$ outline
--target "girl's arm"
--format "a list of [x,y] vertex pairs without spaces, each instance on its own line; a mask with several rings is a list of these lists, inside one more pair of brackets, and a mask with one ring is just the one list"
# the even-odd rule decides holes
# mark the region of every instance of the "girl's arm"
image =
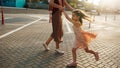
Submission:
[[66,12],[64,10],[63,12],[64,14],[68,21],[69,20],[74,26],[79,27],[80,25],[80,23],[76,22],[70,18]]
[[64,14],[68,21],[69,20],[73,25],[74,23],[72,22],[74,22],[68,15],[64,10],[63,12]]

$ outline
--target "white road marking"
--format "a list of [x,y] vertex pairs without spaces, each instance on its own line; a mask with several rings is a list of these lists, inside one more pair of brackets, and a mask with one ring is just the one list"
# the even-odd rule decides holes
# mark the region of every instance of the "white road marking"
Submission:
[[36,20],[23,26],[16,29],[5,34],[0,36],[0,39],[5,37],[9,35],[22,29],[26,27],[39,21],[40,19],[40,18]]
[[23,24],[7,24],[9,23],[5,24],[6,25],[14,25],[18,26],[21,25],[25,25]]
[[[32,14],[34,15],[27,15],[31,17],[33,17],[40,18],[42,19],[40,20],[45,20],[49,22],[49,15],[42,15],[44,14],[40,15],[36,15]],[[43,18],[41,18],[41,17],[42,17]]]
[[50,18],[49,17],[49,15],[45,15],[41,14],[40,15],[30,14],[32,15],[27,15],[31,17],[42,18],[40,17],[44,18],[43,17],[46,19]]
[[[65,33],[73,33],[73,31],[71,29],[70,26],[69,26],[70,22],[64,16],[62,16],[63,17],[63,21],[65,21],[63,22],[66,26],[68,30],[68,32]],[[43,19],[47,19],[48,20],[49,19],[49,15],[39,15],[39,16],[38,15],[28,15],[32,17],[37,17],[37,18],[40,18],[42,16]],[[48,16],[46,17],[46,16]],[[65,22],[65,23],[64,22]]]
[[73,32],[69,25],[70,22],[66,19],[64,17],[64,21],[68,30],[69,31],[65,33],[73,33]]
[[42,16],[36,15],[29,15],[27,16],[34,17],[40,18]]

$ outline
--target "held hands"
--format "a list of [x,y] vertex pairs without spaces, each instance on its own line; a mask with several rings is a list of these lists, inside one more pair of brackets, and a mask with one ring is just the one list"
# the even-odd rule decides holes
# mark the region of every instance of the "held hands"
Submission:
[[60,6],[59,9],[60,11],[64,11],[65,7]]

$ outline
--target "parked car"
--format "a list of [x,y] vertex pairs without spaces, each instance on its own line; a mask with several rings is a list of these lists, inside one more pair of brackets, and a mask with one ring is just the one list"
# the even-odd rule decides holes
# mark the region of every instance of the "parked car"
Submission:
[[41,2],[39,2],[38,5],[39,8],[42,9],[48,9],[49,3]]
[[49,3],[41,2],[38,2],[34,3],[28,3],[28,7],[30,8],[39,9],[48,9]]

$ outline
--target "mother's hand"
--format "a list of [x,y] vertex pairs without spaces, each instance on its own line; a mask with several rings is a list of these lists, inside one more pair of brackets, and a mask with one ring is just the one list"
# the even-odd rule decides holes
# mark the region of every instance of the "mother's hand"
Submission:
[[64,11],[64,9],[65,7],[60,6],[59,9],[60,11]]

